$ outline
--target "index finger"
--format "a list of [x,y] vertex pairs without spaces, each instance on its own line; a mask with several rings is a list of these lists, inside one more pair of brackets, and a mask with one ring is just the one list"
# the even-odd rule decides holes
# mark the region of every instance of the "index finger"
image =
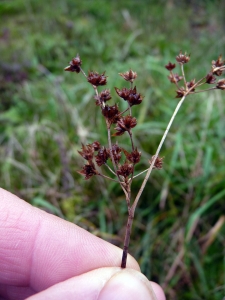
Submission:
[[[106,242],[75,225],[43,211],[33,207],[24,201],[4,190],[0,188],[0,283],[8,285],[29,286],[38,291],[42,290],[57,283],[77,275],[79,275],[98,268],[104,267],[119,266],[122,254],[122,250]],[[133,258],[129,257],[127,267],[139,270],[138,264]]]

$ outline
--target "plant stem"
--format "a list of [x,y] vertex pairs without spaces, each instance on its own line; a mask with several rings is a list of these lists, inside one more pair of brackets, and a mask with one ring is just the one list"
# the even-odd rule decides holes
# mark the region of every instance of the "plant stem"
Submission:
[[127,222],[125,235],[124,242],[123,253],[122,255],[121,268],[126,268],[126,264],[127,260],[128,250],[130,239],[131,231],[134,215],[133,215],[131,210],[129,208],[129,214]]
[[102,177],[110,180],[115,182],[120,183],[119,181],[112,178],[106,175],[102,174],[97,174]]
[[112,150],[111,136],[110,127],[107,123],[108,139],[108,143],[110,152],[110,156],[112,161],[115,172],[116,175],[123,190],[126,197],[126,202],[129,203],[130,203],[130,198],[122,182],[121,181],[120,177],[117,173],[117,168],[114,158]]
[[129,110],[129,106],[128,108],[124,110],[124,111],[119,113],[118,116],[119,117],[120,116]]
[[178,112],[186,97],[186,95],[184,95],[178,103],[174,112],[169,122],[161,140],[156,152],[154,156],[154,158],[148,171],[146,175],[139,191],[137,195],[131,208],[131,209],[133,212],[134,213],[136,207],[142,193],[149,178],[153,168],[156,160],[158,156],[164,142],[170,129],[173,122]]
[[113,173],[116,177],[117,175],[110,167],[107,163],[103,164],[109,169],[111,173]]
[[174,74],[171,70],[170,73],[173,77],[174,81],[174,82],[177,88],[179,89],[179,87],[178,83],[175,78]]
[[213,87],[208,89],[195,91],[194,90],[194,94],[208,91],[215,90],[216,88],[217,87]]
[[132,147],[133,152],[135,150],[132,136],[132,132],[130,131],[128,131],[128,135],[129,134]]
[[129,245],[130,239],[131,229],[133,221],[135,210],[141,195],[149,178],[155,163],[160,151],[169,131],[174,120],[179,110],[187,95],[189,94],[190,90],[181,98],[181,99],[178,103],[174,112],[169,122],[165,131],[158,147],[155,155],[150,167],[149,168],[138,193],[130,209],[128,209],[128,214],[129,212],[128,219],[126,229],[126,231],[124,241],[124,245],[121,264],[121,268],[126,268],[126,263]]
[[134,176],[133,175],[133,179],[143,174],[144,173],[146,173],[149,169],[149,168],[141,172]]
[[187,84],[185,76],[183,64],[181,64],[181,69],[184,82],[185,86],[186,91],[187,89]]
[[108,140],[108,142],[110,153],[110,155],[114,169],[114,170],[117,175],[117,169],[113,154],[112,149],[111,136],[110,127],[107,123]]
[[87,76],[82,68],[80,66],[80,69],[83,75],[87,78]]

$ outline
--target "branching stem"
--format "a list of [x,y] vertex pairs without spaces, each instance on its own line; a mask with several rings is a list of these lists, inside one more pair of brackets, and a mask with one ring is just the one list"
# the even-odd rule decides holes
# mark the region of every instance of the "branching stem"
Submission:
[[126,263],[129,245],[131,230],[132,225],[135,211],[137,205],[143,191],[152,171],[156,160],[158,156],[160,151],[169,131],[174,120],[179,110],[185,99],[187,94],[185,94],[181,99],[177,105],[177,106],[171,118],[165,131],[158,147],[155,155],[150,167],[147,172],[140,189],[129,211],[128,219],[127,223],[125,236],[124,241],[124,245],[122,257],[121,268],[126,268]]

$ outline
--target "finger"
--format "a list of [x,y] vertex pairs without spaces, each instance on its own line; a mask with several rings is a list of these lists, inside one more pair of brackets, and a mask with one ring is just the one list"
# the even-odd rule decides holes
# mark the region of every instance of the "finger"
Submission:
[[36,292],[30,288],[29,287],[17,286],[6,285],[0,284],[0,300],[23,300],[32,295],[36,294]]
[[[120,249],[104,241],[73,224],[33,207],[22,200],[6,191],[0,189],[0,283],[5,285],[28,286],[32,287],[36,291],[40,291],[69,278],[98,268],[112,266],[119,266],[122,253]],[[128,259],[128,267],[139,270],[137,262],[130,256]]]
[[161,288],[156,284],[151,282],[141,273],[131,269],[111,268],[100,268],[102,269],[94,270],[89,272],[57,284],[27,299],[28,300],[41,300],[43,299],[48,300],[52,299],[57,300],[67,299],[68,300],[72,299],[81,300],[113,300],[118,299],[123,300],[135,300],[139,299],[144,300],[165,300],[165,296]]

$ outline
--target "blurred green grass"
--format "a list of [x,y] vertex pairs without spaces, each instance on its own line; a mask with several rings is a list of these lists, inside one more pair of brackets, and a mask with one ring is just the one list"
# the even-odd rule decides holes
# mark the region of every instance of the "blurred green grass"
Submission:
[[[10,190],[34,205],[68,220],[121,247],[126,223],[126,205],[123,194],[118,186],[98,178],[86,181],[76,172],[84,164],[77,151],[82,143],[90,143],[97,139],[103,144],[107,143],[106,130],[93,101],[93,91],[80,74],[67,73],[62,70],[77,53],[81,55],[84,70],[106,71],[108,78],[108,88],[112,89],[113,100],[123,107],[113,90],[114,86],[122,87],[124,83],[118,74],[131,68],[138,73],[137,88],[145,97],[142,105],[133,109],[139,125],[134,130],[135,142],[142,151],[142,161],[137,169],[142,170],[147,167],[150,156],[154,153],[177,102],[173,86],[169,84],[164,66],[169,60],[173,61],[180,49],[191,54],[191,60],[186,68],[189,79],[202,77],[208,71],[212,60],[224,53],[225,1],[162,1],[102,1],[80,1],[64,0],[51,1],[17,0],[0,2],[0,164],[1,171],[0,176],[1,187]],[[147,276],[163,285],[169,299],[200,299],[221,300],[225,293],[225,240],[224,236],[225,160],[224,153],[225,141],[225,97],[223,92],[193,95],[187,99],[177,117],[161,153],[165,158],[164,170],[153,174],[137,209],[131,239],[131,253],[139,262],[142,270]],[[140,186],[142,179],[138,177],[133,186],[134,196]],[[121,136],[120,141],[127,148],[127,140]],[[207,243],[212,238],[211,244]]]

